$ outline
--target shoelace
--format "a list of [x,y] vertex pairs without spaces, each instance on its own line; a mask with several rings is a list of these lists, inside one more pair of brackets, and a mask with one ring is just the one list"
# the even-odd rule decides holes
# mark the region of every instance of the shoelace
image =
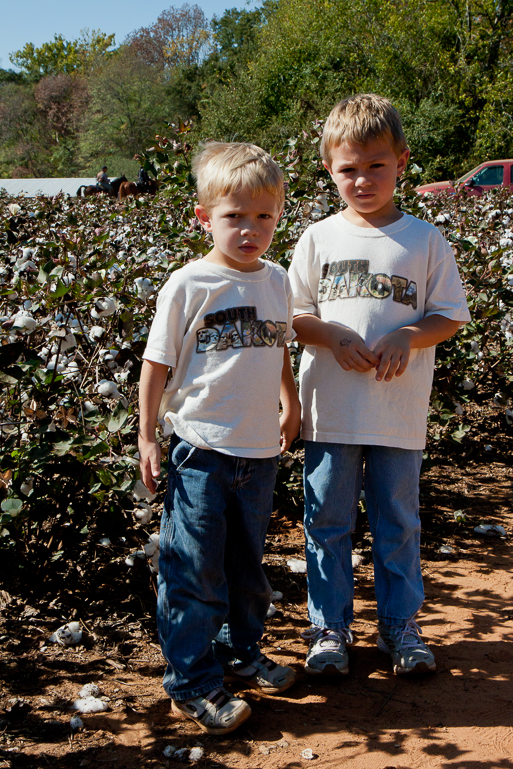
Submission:
[[[216,688],[202,698],[208,701],[220,709],[230,700],[230,696],[224,688]],[[207,708],[203,705],[195,701],[198,698],[194,698],[187,702],[188,707],[194,710],[197,716],[199,716],[203,714]]]
[[314,626],[301,633],[301,638],[312,642],[316,641],[321,637],[325,637],[328,642],[336,639],[330,639],[329,636],[334,635],[338,637],[347,643],[352,643],[353,639],[353,634],[349,628],[344,628],[336,630]]
[[420,634],[422,634],[422,630],[418,624],[411,618],[400,631],[400,644],[406,647],[414,647],[424,644],[420,638]]

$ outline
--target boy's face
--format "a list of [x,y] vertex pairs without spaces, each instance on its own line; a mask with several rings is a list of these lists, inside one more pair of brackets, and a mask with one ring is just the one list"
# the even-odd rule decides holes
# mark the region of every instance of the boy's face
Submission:
[[218,202],[208,210],[200,204],[195,209],[196,216],[206,231],[213,233],[214,249],[204,258],[208,261],[243,272],[258,271],[262,266],[258,260],[266,251],[271,243],[276,226],[281,214],[275,196],[265,191],[252,198],[250,191],[243,191],[222,196]]
[[393,201],[393,195],[397,179],[405,170],[409,154],[409,149],[397,156],[390,142],[385,137],[369,141],[366,145],[344,142],[332,151],[331,164],[324,163],[338,189],[339,193],[348,206],[344,213],[345,218],[360,226],[385,226],[399,219],[399,213]]

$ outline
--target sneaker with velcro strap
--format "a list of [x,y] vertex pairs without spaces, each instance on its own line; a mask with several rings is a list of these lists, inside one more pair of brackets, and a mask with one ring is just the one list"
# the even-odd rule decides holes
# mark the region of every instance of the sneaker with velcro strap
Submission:
[[248,719],[252,712],[248,703],[243,700],[232,695],[223,688],[219,687],[214,689],[206,695],[202,695],[183,701],[172,700],[172,709],[175,714],[184,716],[195,722],[205,732],[212,735],[224,735],[234,730]]
[[392,659],[394,673],[400,675],[426,673],[436,671],[436,664],[434,656],[430,649],[420,638],[421,628],[414,620],[410,619],[400,626],[390,626],[380,622],[378,626],[379,633],[377,645],[380,650],[390,655]]
[[306,658],[305,671],[308,675],[330,674],[347,675],[349,671],[346,646],[353,643],[354,638],[350,628],[343,628],[337,630],[313,626],[300,635],[310,643]]
[[232,679],[244,684],[249,687],[260,691],[267,694],[277,694],[284,691],[293,685],[296,679],[295,671],[290,667],[280,665],[262,653],[258,659],[249,664],[243,662],[229,663],[224,666],[226,675]]

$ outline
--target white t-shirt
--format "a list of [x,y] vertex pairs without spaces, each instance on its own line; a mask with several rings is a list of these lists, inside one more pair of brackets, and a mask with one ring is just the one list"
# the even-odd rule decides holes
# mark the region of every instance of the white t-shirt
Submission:
[[279,398],[285,343],[292,339],[293,298],[287,273],[281,266],[262,260],[262,269],[255,272],[242,272],[214,264],[201,259],[187,264],[173,274],[159,293],[156,312],[143,358],[172,367],[173,374],[162,399],[159,418],[171,425],[179,436],[199,448],[212,449],[234,456],[264,458],[280,454]]
[[[307,313],[349,327],[358,333],[371,350],[386,333],[437,313],[454,321],[467,322],[470,318],[461,281],[451,248],[435,226],[409,215],[403,215],[397,222],[379,229],[357,227],[339,213],[309,227],[298,242],[289,273],[295,298],[294,315]],[[329,349],[307,345],[303,353],[300,368],[300,393],[303,410],[302,437],[310,441],[387,446],[420,450],[425,446],[426,421],[433,376],[435,348],[413,349],[405,373],[389,382],[375,380],[375,369],[365,373],[342,370]]]

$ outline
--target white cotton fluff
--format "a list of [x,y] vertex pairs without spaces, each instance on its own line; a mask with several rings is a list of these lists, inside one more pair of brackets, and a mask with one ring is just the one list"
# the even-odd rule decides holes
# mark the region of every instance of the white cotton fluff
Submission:
[[273,591],[271,595],[271,601],[274,602],[281,601],[283,598],[283,593],[280,591]]
[[89,332],[89,336],[92,342],[98,341],[101,339],[105,332],[105,330],[100,326],[95,325],[90,328]]
[[471,380],[466,379],[462,381],[461,386],[464,390],[468,391],[473,389],[475,387],[475,383]]
[[153,555],[150,560],[150,565],[154,572],[159,573],[159,561],[160,551],[157,549]]
[[29,334],[33,332],[37,325],[37,321],[26,311],[22,311],[14,316],[13,328],[24,332]]
[[136,286],[137,296],[142,299],[147,299],[155,289],[155,287],[151,280],[147,278],[139,277],[134,282],[135,288]]
[[455,401],[452,403],[454,404],[454,408],[455,414],[459,416],[463,416],[464,413],[463,408],[461,404]]
[[70,622],[57,629],[50,637],[50,642],[59,644],[66,647],[79,644],[82,639],[82,633],[79,622]]
[[122,396],[118,389],[117,385],[115,382],[102,379],[99,383],[96,388],[97,392],[105,397],[113,398],[119,400]]
[[142,550],[137,550],[127,556],[125,560],[125,564],[130,567],[133,567],[136,559],[146,560],[146,553]]
[[169,758],[173,757],[177,750],[173,745],[168,745],[163,751],[163,753],[164,757]]
[[94,683],[90,683],[83,686],[79,693],[79,697],[84,698],[91,696],[97,697],[102,693],[98,685]]
[[297,559],[295,558],[287,560],[287,565],[292,572],[297,573],[307,573],[307,565],[305,560]]
[[152,517],[152,509],[148,504],[143,502],[139,502],[138,507],[134,511],[135,518],[143,525],[147,524],[151,521]]
[[147,542],[144,546],[144,549],[146,556],[151,558],[159,548],[159,534],[151,534]]
[[21,210],[21,206],[17,204],[13,203],[8,205],[8,208],[12,216],[16,216]]
[[139,479],[134,486],[133,495],[136,501],[146,500],[150,502],[155,499],[156,495],[151,493],[140,479]]
[[102,700],[93,696],[87,696],[89,697],[80,698],[74,701],[73,708],[84,714],[103,712],[108,710],[108,705]]
[[203,757],[205,752],[203,747],[195,747],[190,750],[189,755],[189,760],[194,763],[202,759]]
[[266,614],[266,618],[270,618],[276,614],[277,610],[276,606],[272,603],[271,603],[268,609]]
[[106,298],[97,300],[91,312],[91,316],[96,320],[100,318],[112,315],[116,310],[116,303],[113,297],[107,297]]
[[481,524],[474,528],[474,532],[478,534],[490,537],[499,536],[506,536],[506,530],[501,526],[497,524]]

